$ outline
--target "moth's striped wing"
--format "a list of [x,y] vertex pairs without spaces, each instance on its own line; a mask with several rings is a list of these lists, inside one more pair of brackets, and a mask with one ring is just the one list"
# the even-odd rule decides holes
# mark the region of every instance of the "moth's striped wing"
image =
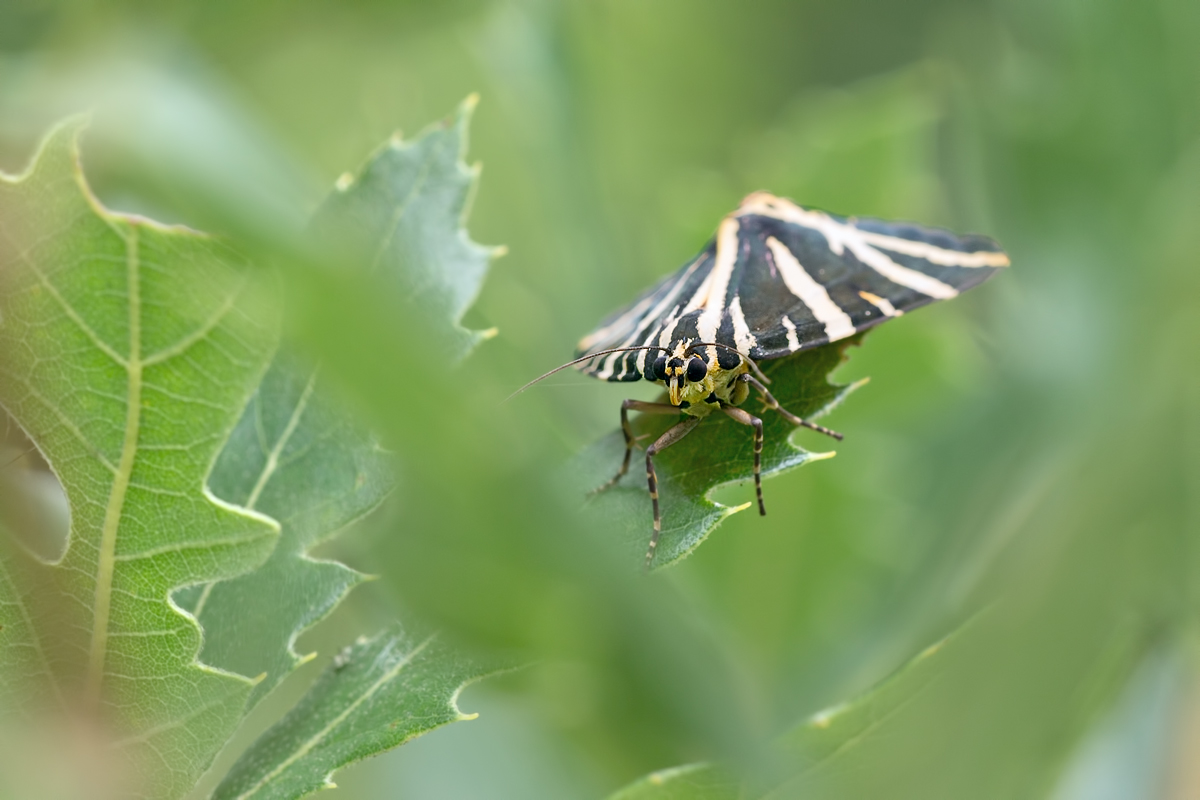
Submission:
[[[713,241],[693,260],[607,320],[579,343],[579,355],[619,347],[655,345],[665,347],[682,337],[725,344],[756,360],[775,358],[836,341],[934,300],[950,298],[980,283],[1009,263],[1007,256],[992,239],[910,224],[863,218],[846,218],[802,207],[762,192],[748,196],[737,211],[723,219]],[[584,372],[609,381],[637,381],[655,356],[647,351],[605,355],[579,365]],[[732,354],[710,347],[709,357],[727,361]]]
[[[664,331],[672,328],[681,311],[703,287],[713,267],[716,245],[714,240],[699,254],[675,273],[666,277],[639,297],[629,306],[606,318],[597,329],[580,341],[577,347],[577,355],[620,347],[641,346],[656,344]],[[654,354],[643,351],[630,353],[614,353],[577,365],[585,373],[610,381],[633,381],[641,378],[647,361],[653,362]]]

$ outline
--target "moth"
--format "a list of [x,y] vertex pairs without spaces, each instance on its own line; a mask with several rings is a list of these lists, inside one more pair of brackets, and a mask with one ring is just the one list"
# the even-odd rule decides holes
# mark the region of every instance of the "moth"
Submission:
[[762,191],[747,196],[718,226],[715,236],[698,255],[607,319],[579,342],[574,365],[585,373],[609,382],[648,380],[666,388],[666,402],[623,401],[620,416],[625,445],[624,460],[614,477],[596,491],[614,486],[628,471],[635,441],[629,422],[629,411],[683,417],[646,449],[646,473],[654,524],[645,562],[649,568],[662,530],[654,457],[692,432],[709,414],[722,413],[754,430],[754,485],[760,514],[766,514],[761,485],[762,420],[740,407],[754,390],[767,408],[789,421],[841,440],[841,434],[800,418],[781,407],[765,385],[770,382],[756,364],[835,342],[936,300],[949,299],[985,281],[1010,260],[994,240],[980,235],[964,235],[910,223],[841,216],[805,207]]

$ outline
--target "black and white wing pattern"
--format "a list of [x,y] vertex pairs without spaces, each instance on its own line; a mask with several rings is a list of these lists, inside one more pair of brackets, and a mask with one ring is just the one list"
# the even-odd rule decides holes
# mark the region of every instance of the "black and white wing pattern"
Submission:
[[[686,338],[727,345],[755,360],[776,358],[836,341],[932,301],[949,298],[976,286],[1010,261],[994,240],[978,235],[958,236],[946,230],[866,218],[846,218],[801,206],[760,191],[747,197],[737,210],[723,219],[714,238],[698,256],[608,319],[578,344],[578,355],[620,347],[669,345]],[[644,350],[599,356],[578,366],[586,373],[608,381],[634,381],[642,377],[655,355]],[[717,348],[709,348],[711,357],[737,358]]]

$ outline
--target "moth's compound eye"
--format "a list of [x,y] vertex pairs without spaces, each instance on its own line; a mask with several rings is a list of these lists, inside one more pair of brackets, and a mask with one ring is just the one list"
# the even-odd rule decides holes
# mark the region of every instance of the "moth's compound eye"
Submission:
[[666,372],[667,358],[665,355],[661,355],[654,360],[652,367],[652,374],[654,379],[659,380],[666,380],[668,376]]
[[698,382],[702,381],[707,373],[707,366],[703,360],[699,357],[692,357],[688,363],[686,373],[687,380],[691,382]]

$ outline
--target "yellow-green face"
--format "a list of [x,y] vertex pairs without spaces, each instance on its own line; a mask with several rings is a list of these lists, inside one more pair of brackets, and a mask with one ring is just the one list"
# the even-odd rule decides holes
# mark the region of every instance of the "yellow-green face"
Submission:
[[684,339],[675,343],[669,354],[660,355],[653,366],[661,384],[665,386],[671,404],[680,407],[684,412],[694,416],[704,416],[724,404],[737,405],[746,397],[746,385],[736,381],[737,376],[749,371],[745,359],[738,358],[736,367],[722,368],[713,348],[703,346],[693,347],[693,339]]

